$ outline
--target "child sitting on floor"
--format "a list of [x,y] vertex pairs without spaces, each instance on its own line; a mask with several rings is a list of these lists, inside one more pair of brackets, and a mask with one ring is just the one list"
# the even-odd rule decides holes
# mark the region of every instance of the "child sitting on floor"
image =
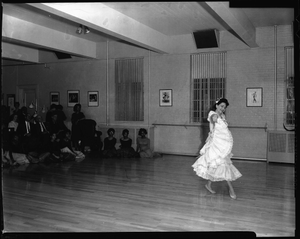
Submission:
[[85,157],[85,156],[82,152],[73,150],[72,148],[71,133],[69,130],[62,132],[62,136],[59,142],[61,152],[63,157],[63,161],[72,161],[76,159],[84,159]]

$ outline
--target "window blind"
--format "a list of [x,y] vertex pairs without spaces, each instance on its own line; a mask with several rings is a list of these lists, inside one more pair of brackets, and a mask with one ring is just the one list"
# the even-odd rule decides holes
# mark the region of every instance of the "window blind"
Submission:
[[143,58],[135,58],[133,59],[121,59],[115,60],[115,78],[116,94],[115,121],[144,121],[144,103],[143,80]]

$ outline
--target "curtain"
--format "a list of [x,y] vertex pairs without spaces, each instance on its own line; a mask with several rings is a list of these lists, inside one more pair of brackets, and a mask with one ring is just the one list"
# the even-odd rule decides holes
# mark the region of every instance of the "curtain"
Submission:
[[115,61],[115,74],[116,96],[116,104],[115,121],[144,121],[144,104],[143,81],[143,58],[136,58],[134,59],[120,59]]

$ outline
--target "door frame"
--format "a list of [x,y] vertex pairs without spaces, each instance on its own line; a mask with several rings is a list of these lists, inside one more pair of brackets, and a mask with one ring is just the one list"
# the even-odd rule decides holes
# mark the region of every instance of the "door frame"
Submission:
[[37,102],[38,104],[39,102],[39,88],[37,84],[29,84],[27,85],[19,85],[18,84],[16,92],[17,90],[16,98],[18,99],[15,101],[19,101],[20,105],[20,107],[24,106],[28,107],[27,104],[26,99],[24,95],[24,91],[29,90],[35,91]]

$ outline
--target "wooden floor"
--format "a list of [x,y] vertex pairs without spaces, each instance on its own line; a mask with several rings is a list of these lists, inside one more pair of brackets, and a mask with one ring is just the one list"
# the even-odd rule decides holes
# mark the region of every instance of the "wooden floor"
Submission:
[[212,196],[204,187],[205,181],[197,176],[193,171],[191,165],[195,162],[195,157],[167,155],[154,159],[102,159],[95,155],[89,155],[82,161],[48,165],[30,165],[13,170],[3,169],[3,189],[4,232],[138,232],[217,231],[253,231],[258,236],[295,236],[295,218],[294,165],[268,164],[264,162],[233,160],[234,165],[239,169],[243,176],[233,183],[238,199],[233,201],[229,196],[226,182],[213,183],[212,188],[218,192]]

